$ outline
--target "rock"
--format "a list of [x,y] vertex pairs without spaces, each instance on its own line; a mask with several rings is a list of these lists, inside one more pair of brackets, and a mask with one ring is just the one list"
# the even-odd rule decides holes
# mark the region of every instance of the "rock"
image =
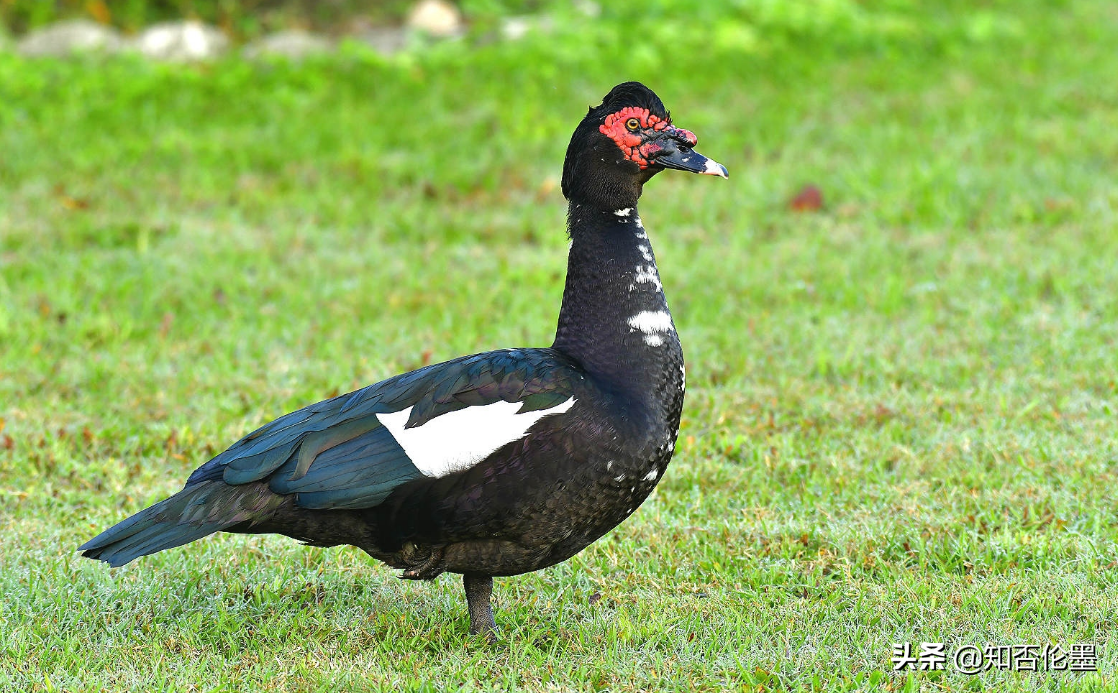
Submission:
[[271,57],[282,57],[290,59],[299,59],[312,55],[318,55],[329,52],[333,49],[334,45],[332,41],[325,37],[300,30],[293,30],[280,32],[263,37],[245,47],[242,54],[248,58]]
[[501,23],[500,32],[502,37],[507,40],[519,40],[534,30],[546,33],[552,31],[555,25],[553,18],[547,15],[537,16],[523,15],[505,18]]
[[574,0],[573,5],[575,9],[586,17],[591,18],[597,18],[601,13],[601,9],[600,5],[592,0]]
[[157,60],[178,61],[205,60],[217,57],[228,47],[229,40],[220,30],[194,20],[161,23],[154,25],[143,31],[137,38],[134,45],[143,55]]
[[369,46],[378,53],[384,56],[391,56],[404,50],[408,44],[408,30],[397,27],[370,27],[357,34],[354,38],[359,41]]
[[64,56],[79,52],[101,51],[107,53],[120,51],[124,44],[119,33],[112,29],[88,20],[72,20],[55,23],[29,33],[17,43],[17,51],[26,56]]
[[460,35],[463,31],[463,24],[461,14],[455,6],[445,0],[422,0],[413,7],[409,14],[407,24],[409,28],[426,33],[434,37],[444,38]]
[[510,40],[519,40],[528,34],[533,27],[533,24],[530,17],[522,16],[513,16],[503,20],[501,24],[501,34],[503,38]]

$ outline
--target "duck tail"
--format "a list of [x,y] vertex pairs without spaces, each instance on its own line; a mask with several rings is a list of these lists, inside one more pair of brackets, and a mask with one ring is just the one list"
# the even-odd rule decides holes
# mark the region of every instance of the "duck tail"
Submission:
[[122,566],[140,557],[186,544],[216,532],[245,523],[255,523],[271,515],[281,497],[267,490],[267,484],[257,483],[233,486],[217,479],[189,485],[178,493],[143,510],[111,527],[79,547],[84,557],[104,561],[113,567]]

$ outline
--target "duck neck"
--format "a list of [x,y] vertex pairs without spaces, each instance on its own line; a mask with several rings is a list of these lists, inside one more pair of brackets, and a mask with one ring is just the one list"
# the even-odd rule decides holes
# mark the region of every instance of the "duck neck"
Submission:
[[607,386],[628,396],[651,402],[666,386],[682,395],[683,361],[681,346],[667,305],[650,242],[635,207],[608,211],[571,202],[568,213],[568,227],[572,241],[570,249],[565,289],[553,348],[573,358],[591,375]]

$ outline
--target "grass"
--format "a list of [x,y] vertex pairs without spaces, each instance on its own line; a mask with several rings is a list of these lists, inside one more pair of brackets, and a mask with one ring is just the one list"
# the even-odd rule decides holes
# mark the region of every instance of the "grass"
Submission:
[[[1117,129],[1118,13],[1103,0],[985,5],[982,12],[910,10],[929,33],[849,43],[780,36],[744,52],[637,54],[629,65],[620,46],[552,55],[553,45],[455,47],[389,63],[359,51],[300,65],[151,66],[132,60],[35,62],[0,54],[0,595],[0,686],[18,690],[575,690],[728,689],[1043,690],[1115,688],[1118,342]],[[214,537],[113,571],[77,557],[73,549],[100,529],[178,489],[188,472],[253,427],[294,408],[425,363],[489,348],[550,343],[566,259],[558,171],[572,125],[613,83],[633,76],[653,85],[706,153],[729,167],[730,182],[666,173],[650,184],[641,205],[688,358],[688,399],[677,457],[657,490],[634,517],[565,565],[497,583],[499,644],[470,639],[459,582],[403,583],[355,549],[311,550],[277,537]],[[1099,645],[1099,673],[891,673],[892,643]],[[792,213],[786,200],[807,182],[824,191],[819,213]]]

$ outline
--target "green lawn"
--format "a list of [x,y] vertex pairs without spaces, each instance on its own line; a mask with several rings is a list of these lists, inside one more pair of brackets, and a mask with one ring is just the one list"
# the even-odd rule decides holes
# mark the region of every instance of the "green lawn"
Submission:
[[[626,36],[622,17],[607,14],[583,51],[566,35],[508,46],[470,41],[387,62],[350,46],[340,56],[298,65],[149,66],[129,58],[31,62],[0,53],[0,690],[648,690],[652,689],[1011,690],[1118,687],[1118,495],[1118,5],[1102,0],[892,4],[851,24],[710,23],[687,24],[688,42]],[[616,81],[645,80],[731,175],[729,181],[665,173],[647,186],[642,208],[688,359],[688,398],[677,456],[656,492],[630,520],[571,561],[546,571],[496,582],[498,644],[471,638],[459,580],[408,583],[354,549],[308,549],[281,537],[214,537],[113,570],[76,556],[75,548],[103,528],[178,489],[190,471],[255,426],[300,406],[433,361],[491,348],[550,344],[561,296],[566,243],[559,171],[571,129]],[[891,673],[892,643],[1097,645],[1099,673]],[[793,213],[786,202],[805,183],[824,191],[821,212]]]

